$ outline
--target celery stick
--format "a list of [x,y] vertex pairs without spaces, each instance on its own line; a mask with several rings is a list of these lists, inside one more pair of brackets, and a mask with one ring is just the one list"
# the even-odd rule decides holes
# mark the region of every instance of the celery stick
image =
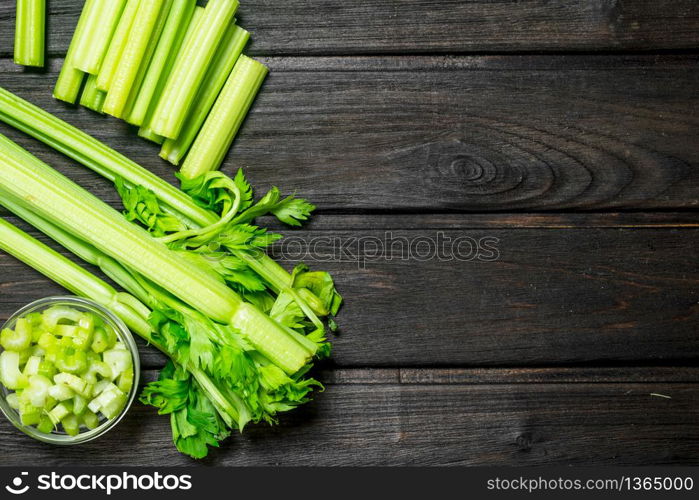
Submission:
[[204,14],[193,36],[184,47],[169,77],[155,111],[152,127],[157,134],[172,139],[176,138],[179,134],[194,97],[205,75],[206,70],[213,58],[216,50],[239,4],[238,0],[210,0],[205,9]]
[[232,24],[227,30],[201,86],[194,100],[196,104],[190,111],[186,119],[183,128],[176,140],[169,139],[165,142],[160,156],[177,166],[192,144],[208,115],[249,38],[249,33],[238,26]]
[[45,0],[17,0],[15,41],[14,50],[14,61],[17,65],[42,67],[44,65],[45,39],[45,23],[46,9]]
[[264,65],[243,55],[238,60],[214,106],[197,137],[181,169],[181,174],[187,178],[194,178],[206,172],[219,168],[259,89],[268,71]]
[[115,73],[131,31],[131,28],[140,5],[140,0],[128,0],[123,12],[104,56],[98,75],[97,88],[103,91],[108,91],[112,82]]
[[171,8],[161,35],[144,79],[131,112],[128,117],[128,122],[138,126],[142,125],[157,89],[162,76],[167,74],[178,53],[196,6],[196,0],[183,0],[174,2]]
[[141,127],[138,132],[138,136],[155,143],[162,145],[165,140],[163,137],[156,134],[151,130],[153,129],[148,129]]
[[113,116],[121,118],[130,93],[137,76],[140,66],[149,62],[144,60],[150,40],[154,37],[161,11],[165,0],[141,0],[140,4],[120,58],[119,63],[109,86],[107,97],[103,107],[104,112]]
[[96,0],[91,4],[82,39],[73,56],[74,67],[84,72],[95,75],[99,72],[100,67],[125,6],[127,0]]
[[54,88],[53,96],[57,99],[74,104],[77,99],[84,77],[84,73],[73,66],[73,55],[81,41],[86,25],[88,15],[92,5],[95,0],[87,0],[84,6],[75,30],[61,70]]
[[99,113],[103,113],[103,105],[106,98],[106,92],[100,91],[97,87],[97,76],[90,74],[88,77],[81,96],[80,103],[81,105]]
[[141,63],[138,70],[127,99],[122,115],[123,119],[130,123],[129,118],[134,106],[147,73],[152,61],[153,56],[160,39],[172,6],[175,0],[165,0],[160,12],[151,36],[149,40]]
[[[155,133],[152,128],[154,113],[175,63],[180,52],[175,53],[171,53],[166,66],[160,79],[147,111],[146,115],[141,125],[141,129],[144,130],[144,135],[148,137],[162,137]],[[186,46],[188,42],[196,31],[204,12],[204,8],[200,6],[196,6],[189,23],[186,27],[183,37],[180,44],[180,48]]]

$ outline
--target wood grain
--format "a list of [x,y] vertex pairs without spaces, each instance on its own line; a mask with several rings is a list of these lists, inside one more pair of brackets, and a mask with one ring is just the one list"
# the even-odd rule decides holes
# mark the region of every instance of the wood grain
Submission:
[[[615,383],[597,383],[593,372],[573,383],[548,383],[540,378],[538,384],[496,383],[456,383],[441,385],[419,383],[397,384],[332,383],[309,404],[283,417],[279,427],[251,426],[241,435],[232,436],[201,465],[536,465],[544,464],[603,465],[698,464],[697,443],[699,439],[699,384],[682,382],[652,382],[628,380]],[[76,447],[59,448],[41,444],[15,430],[6,420],[0,421],[0,450],[9,451],[3,465],[28,465],[39,461],[46,466],[73,465],[190,465],[196,462],[179,455],[171,444],[169,419],[157,416],[153,410],[136,403],[118,428],[97,441]],[[555,373],[548,373],[552,380],[559,378]],[[420,378],[431,380],[429,373]]]
[[[373,211],[491,211],[687,209],[699,207],[699,150],[696,145],[699,64],[695,56],[574,57],[512,56],[468,58],[285,58],[269,60],[271,74],[227,160],[224,171],[245,166],[254,185],[264,187],[274,184],[308,197],[324,212]],[[140,139],[122,122],[58,103],[49,96],[58,60],[49,74],[10,72],[2,74],[0,84],[98,137],[160,175],[172,180],[171,167],[157,157],[157,148]],[[100,188],[93,177],[68,167],[69,161],[2,125],[0,133],[6,133],[112,201],[113,191]],[[11,69],[10,63],[0,64],[0,70]]]
[[[311,55],[330,54],[484,52],[591,50],[643,50],[696,48],[698,43],[699,8],[694,0],[664,0],[660,6],[655,0],[600,0],[577,2],[562,0],[516,0],[478,1],[442,0],[426,2],[418,0],[350,0],[339,3],[332,0],[290,0],[281,4],[272,0],[247,0],[237,14],[240,24],[252,33],[253,41],[248,50],[252,55]],[[48,49],[50,54],[65,54],[83,2],[79,0],[50,1]],[[0,54],[7,55],[12,51],[14,26],[14,3],[8,0],[0,2]]]
[[[283,231],[288,237],[272,251],[290,269],[300,258],[314,267],[331,271],[347,301],[338,319],[342,331],[335,339],[334,363],[340,366],[421,366],[442,365],[515,366],[650,360],[668,363],[672,360],[697,360],[699,347],[695,340],[699,298],[698,286],[699,230],[695,227],[580,227],[567,229],[499,227],[469,229],[469,215],[462,216],[461,228],[454,223],[447,229],[435,229],[431,215],[419,226],[421,216],[414,215],[411,229],[379,229],[365,216],[366,228],[343,229],[341,222],[330,229]],[[0,258],[0,316],[4,318],[26,302],[51,294],[61,294],[63,290],[4,254]],[[149,353],[143,358],[146,366],[160,365],[162,358]]]

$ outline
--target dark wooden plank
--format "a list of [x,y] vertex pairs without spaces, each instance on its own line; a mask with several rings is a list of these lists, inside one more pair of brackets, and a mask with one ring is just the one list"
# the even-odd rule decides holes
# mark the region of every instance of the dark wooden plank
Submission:
[[[335,339],[334,363],[340,366],[404,366],[451,365],[512,366],[591,362],[696,360],[699,355],[696,334],[698,294],[699,231],[694,227],[582,227],[565,229],[500,227],[464,229],[453,226],[443,230],[431,229],[434,216],[425,216],[425,225],[419,226],[420,216],[415,215],[411,229],[380,230],[367,216],[366,228],[344,229],[341,225],[316,230],[286,231],[287,239],[273,251],[289,269],[300,257],[314,267],[332,271],[347,302],[338,318],[342,331]],[[6,317],[26,302],[63,291],[4,254],[0,258],[0,317]],[[448,239],[462,238],[461,259],[450,259]],[[147,366],[159,365],[163,358],[150,354],[144,358]],[[469,254],[472,243],[480,247],[479,257]],[[469,228],[469,216],[464,214],[462,228]],[[497,256],[485,249],[485,244],[497,250]],[[592,214],[595,225],[603,215]],[[377,253],[376,244],[384,245],[384,251]]]
[[[437,1],[403,0],[347,1],[340,3],[330,0],[289,0],[282,5],[271,0],[249,0],[242,5],[237,16],[241,25],[252,32],[253,42],[248,50],[254,55],[287,54],[326,54],[477,52],[590,50],[638,50],[694,48],[698,45],[699,8],[694,0],[666,0],[660,5],[654,0],[602,0],[575,2],[563,0]],[[48,48],[51,54],[65,54],[82,4],[80,0],[50,1]],[[12,50],[14,26],[14,2],[7,0],[0,4],[0,53],[6,55]]]
[[[275,184],[308,197],[324,211],[521,211],[564,210],[689,209],[699,207],[699,150],[696,145],[699,64],[695,56],[675,57],[571,57],[513,56],[470,58],[285,58],[269,60],[272,72],[225,164],[226,171],[245,166],[255,186]],[[12,72],[11,62],[0,63],[0,84],[88,131],[164,177],[173,180],[171,167],[157,157],[157,148],[140,139],[123,122],[55,102],[49,94],[56,74]],[[113,189],[106,190],[90,176],[69,166],[69,161],[2,125],[0,133],[7,133],[107,199],[114,199]]]
[[[699,464],[699,384],[682,382],[554,383],[490,383],[494,377],[487,383],[437,385],[427,384],[328,384],[325,392],[316,396],[315,401],[283,417],[279,427],[254,426],[228,440],[203,463],[210,465],[535,465],[547,464],[604,465]],[[169,420],[136,403],[119,427],[99,440],[76,447],[60,448],[41,444],[16,431],[6,420],[0,421],[0,440],[3,450],[13,450],[5,458],[4,465],[30,465],[38,462],[46,466],[78,465],[189,465],[194,462],[178,454],[171,444]]]

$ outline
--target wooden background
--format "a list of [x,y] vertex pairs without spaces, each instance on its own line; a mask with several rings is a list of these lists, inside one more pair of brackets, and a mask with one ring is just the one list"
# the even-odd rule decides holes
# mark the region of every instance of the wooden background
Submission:
[[[272,72],[226,162],[227,173],[243,165],[255,186],[278,185],[318,203],[318,216],[303,230],[284,232],[305,241],[322,236],[315,255],[323,259],[347,244],[349,258],[315,264],[332,271],[345,298],[333,360],[317,368],[328,389],[311,404],[282,418],[279,428],[253,427],[227,441],[203,463],[217,465],[699,464],[699,292],[699,188],[698,105],[699,3],[694,0],[501,0],[497,1],[417,0],[247,0],[239,12],[240,23],[254,35],[248,52],[268,64]],[[76,0],[50,1],[48,70],[24,71],[11,63],[14,1],[0,1],[0,84],[77,125],[166,178],[174,181],[170,167],[157,158],[157,150],[120,122],[56,102],[49,95],[83,2]],[[192,464],[171,446],[168,419],[137,403],[117,430],[92,444],[65,449],[38,444],[0,420],[2,464]],[[404,260],[390,250],[377,259],[371,246],[350,246],[354,238],[384,238],[497,237],[498,259],[487,261]],[[0,320],[25,303],[63,290],[4,254],[0,258]],[[116,202],[114,190],[102,180],[35,141],[2,125],[1,131],[109,202]],[[164,358],[141,346],[146,379],[153,377]]]

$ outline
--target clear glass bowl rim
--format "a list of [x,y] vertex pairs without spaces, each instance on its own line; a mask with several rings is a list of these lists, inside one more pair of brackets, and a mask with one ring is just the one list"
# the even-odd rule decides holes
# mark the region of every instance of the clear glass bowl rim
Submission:
[[0,331],[13,325],[16,320],[34,311],[41,310],[53,305],[65,305],[92,312],[97,314],[110,324],[120,339],[128,348],[132,356],[134,373],[133,384],[126,403],[120,414],[114,418],[105,421],[94,429],[82,432],[75,436],[64,434],[39,432],[35,427],[22,425],[18,412],[9,406],[6,399],[8,390],[0,385],[0,410],[13,425],[26,434],[40,441],[56,445],[73,445],[91,441],[103,435],[118,424],[130,408],[137,394],[140,377],[140,363],[137,346],[133,336],[123,321],[106,308],[92,300],[75,296],[50,296],[31,302],[18,310],[8,318],[0,328]]

